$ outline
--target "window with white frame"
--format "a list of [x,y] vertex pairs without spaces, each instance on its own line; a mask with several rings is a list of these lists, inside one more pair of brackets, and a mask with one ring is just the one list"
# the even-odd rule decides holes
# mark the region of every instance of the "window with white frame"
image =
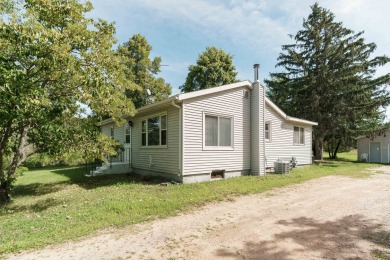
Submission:
[[114,126],[111,126],[110,130],[110,134],[111,138],[114,138]]
[[209,115],[205,115],[205,125],[204,134],[205,132],[204,141],[204,145],[208,147],[232,147],[232,117],[215,116]]
[[125,143],[127,144],[131,143],[131,130],[129,125],[127,124],[125,124]]
[[142,146],[165,146],[167,143],[167,116],[165,115],[160,115],[156,116],[153,116],[146,119],[142,120],[141,142]]
[[293,141],[294,145],[304,145],[304,129],[305,128],[301,127],[294,126],[294,130]]
[[267,122],[266,124],[265,122],[265,139],[266,141],[270,141],[271,139],[271,123]]

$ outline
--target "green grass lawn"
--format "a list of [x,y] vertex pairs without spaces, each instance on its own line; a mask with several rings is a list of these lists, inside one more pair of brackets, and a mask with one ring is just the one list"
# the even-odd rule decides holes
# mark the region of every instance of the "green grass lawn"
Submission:
[[[352,162],[357,161],[357,150],[352,150],[348,152],[339,153],[337,154],[337,158],[336,160],[350,161]],[[323,155],[324,159],[328,159],[329,158],[329,154],[326,152],[324,152]]]
[[234,196],[262,192],[270,189],[329,175],[342,175],[354,177],[361,177],[368,176],[366,169],[378,165],[343,161],[334,162],[297,168],[287,175],[249,176],[196,184],[160,186],[161,180],[155,179],[146,180],[136,176],[119,175],[115,176],[103,176],[90,178],[84,177],[84,168],[54,167],[28,171],[16,181],[12,203],[0,207],[0,254],[31,248],[35,248],[76,238],[93,233],[99,229],[129,225],[158,218],[164,218],[209,202],[230,199]]

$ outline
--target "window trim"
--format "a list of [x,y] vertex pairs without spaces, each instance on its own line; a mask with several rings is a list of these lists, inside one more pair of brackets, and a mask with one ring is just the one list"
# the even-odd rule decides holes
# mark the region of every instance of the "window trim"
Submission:
[[[301,126],[298,126],[294,125],[293,128],[293,145],[296,146],[304,146],[305,144],[305,128]],[[298,131],[298,142],[295,142],[294,137],[295,132],[295,128],[296,126],[299,130]],[[301,143],[301,133],[303,133],[303,143]]]
[[[132,133],[131,134],[132,129],[131,128],[128,124],[127,121],[124,125],[124,137],[123,144],[124,144],[128,145],[127,144],[131,145],[132,141],[131,139]],[[128,140],[131,142],[126,142],[127,133],[126,132],[127,129],[129,129],[129,135],[128,135],[130,139]],[[142,129],[141,130],[142,132]]]
[[[203,111],[203,118],[202,133],[203,131],[202,138],[203,150],[207,150],[224,151],[233,151],[234,149],[234,116],[230,115],[216,113]],[[218,119],[218,129],[217,134],[218,132],[218,137],[217,139],[219,144],[219,117],[232,119],[231,120],[231,146],[206,146],[205,142],[206,140],[205,141],[206,134],[205,136],[206,128],[206,116],[217,117]]]
[[[264,128],[264,138],[266,142],[272,142],[272,123],[271,121],[267,121],[266,123],[265,121]],[[266,125],[268,124],[268,129],[269,137],[267,140],[265,133],[266,133],[265,126]]]
[[[140,117],[140,126],[141,138],[141,142],[140,149],[162,148],[168,148],[168,122],[168,116],[167,111],[162,112],[142,117],[141,119]],[[148,118],[159,117],[159,145],[148,145]],[[166,135],[166,145],[161,145],[162,140],[161,137],[162,137],[161,132],[162,130],[166,130],[167,134]],[[165,129],[161,129],[161,117],[164,117],[162,116],[166,116],[166,127]],[[146,145],[142,145],[142,134],[146,133]],[[142,125],[143,121],[146,121],[146,132],[143,132],[142,129]]]
[[113,140],[115,135],[114,125],[111,125],[110,130],[110,136]]

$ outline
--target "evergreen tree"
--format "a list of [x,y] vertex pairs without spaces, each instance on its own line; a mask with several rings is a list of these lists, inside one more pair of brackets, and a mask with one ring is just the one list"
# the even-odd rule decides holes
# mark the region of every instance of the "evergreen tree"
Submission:
[[[377,67],[382,66],[389,62],[389,58],[385,56],[370,57],[377,46],[373,43],[365,43],[363,32],[355,33],[351,30],[344,28],[342,23],[334,20],[334,14],[315,3],[311,8],[311,14],[303,22],[303,28],[294,36],[290,36],[296,43],[281,46],[283,51],[279,56],[277,66],[283,67],[285,71],[278,73],[271,73],[271,79],[266,81],[268,88],[268,96],[283,109],[293,116],[300,117],[320,123],[314,130],[314,152],[317,159],[322,159],[322,149],[324,141],[328,140],[336,148],[339,141],[356,134],[359,126],[363,120],[381,118],[380,108],[389,104],[390,97],[386,87],[390,81],[390,74],[374,78]],[[333,152],[333,157],[337,155],[337,150]]]
[[179,88],[183,92],[189,92],[204,89],[232,83],[237,82],[236,76],[237,76],[236,68],[233,64],[232,57],[230,54],[226,54],[223,50],[215,47],[207,47],[205,52],[200,54],[197,60],[197,65],[189,65],[189,72],[186,79],[185,83]]
[[[127,78],[136,83],[137,87],[136,89],[126,92],[127,97],[131,99],[137,108],[141,107],[148,104],[165,99],[171,94],[171,86],[162,78],[154,78],[160,72],[161,62],[161,57],[155,57],[152,61],[150,57],[149,58],[152,47],[147,41],[145,37],[139,34],[135,34],[126,42],[118,47],[118,53],[121,57],[125,66],[127,67]],[[147,89],[149,89],[151,95],[148,94]]]

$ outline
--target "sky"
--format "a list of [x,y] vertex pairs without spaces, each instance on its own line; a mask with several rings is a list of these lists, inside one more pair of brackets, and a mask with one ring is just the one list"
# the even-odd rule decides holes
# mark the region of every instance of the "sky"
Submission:
[[[275,66],[282,45],[293,43],[288,34],[295,35],[302,27],[303,19],[308,17],[310,13],[310,6],[314,4],[316,0],[191,0],[91,0],[95,8],[90,15],[95,18],[101,18],[110,22],[115,22],[117,30],[116,35],[119,44],[129,40],[133,34],[139,33],[146,37],[149,43],[153,48],[151,57],[161,56],[163,65],[158,75],[172,85],[172,94],[179,94],[179,88],[185,81],[188,71],[188,66],[196,63],[197,57],[209,46],[215,46],[222,49],[233,56],[233,63],[237,69],[239,80],[253,80],[253,64],[260,63],[260,79],[269,78],[269,73],[283,70]],[[329,10],[335,14],[335,20],[342,22],[344,26],[357,32],[364,31],[365,43],[374,42],[378,45],[374,55],[390,55],[390,16],[388,12],[390,5],[390,0],[318,0],[319,5]],[[377,71],[377,75],[382,75],[390,72],[390,63]],[[390,119],[390,107],[386,113]]]

